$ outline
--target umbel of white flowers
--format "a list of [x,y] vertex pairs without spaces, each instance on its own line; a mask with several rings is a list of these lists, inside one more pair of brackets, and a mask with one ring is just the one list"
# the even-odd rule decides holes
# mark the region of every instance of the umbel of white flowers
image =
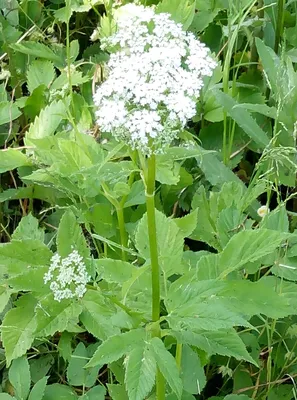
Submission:
[[50,282],[50,288],[53,293],[55,300],[60,302],[62,299],[78,298],[82,297],[86,291],[86,285],[90,278],[86,270],[86,266],[83,261],[83,257],[80,256],[77,250],[73,250],[67,257],[63,258],[58,254],[55,254],[51,259],[51,263],[48,271],[44,276],[44,282],[46,283]]
[[207,48],[192,34],[184,31],[181,24],[174,22],[167,13],[157,14],[153,8],[132,4],[128,4],[118,9],[116,15],[117,31],[112,35],[102,39],[102,48],[107,49],[111,53],[107,68],[108,77],[105,82],[98,87],[94,96],[94,102],[97,107],[96,115],[98,124],[102,132],[110,133],[119,141],[124,141],[133,148],[141,151],[149,156],[153,144],[154,152],[160,152],[177,137],[179,133],[196,113],[196,103],[203,85],[203,76],[210,76],[217,63],[211,57]]

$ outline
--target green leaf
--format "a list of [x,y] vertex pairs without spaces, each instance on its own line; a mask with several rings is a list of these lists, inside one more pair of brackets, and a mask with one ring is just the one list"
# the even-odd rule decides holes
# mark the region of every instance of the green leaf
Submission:
[[46,386],[45,392],[44,396],[42,400],[58,400],[56,399],[63,400],[74,400],[78,398],[76,394],[73,390],[73,389],[68,386],[56,383],[51,385]]
[[27,399],[30,389],[30,385],[31,381],[29,365],[28,361],[26,357],[21,357],[14,360],[13,361],[11,366],[9,370],[9,378],[10,382],[14,388],[15,394],[18,398],[23,399]]
[[71,359],[72,351],[72,344],[71,346],[72,338],[72,334],[68,332],[63,332],[61,335],[58,345],[58,348],[60,356],[66,361],[69,361],[70,357]]
[[281,232],[265,229],[259,229],[257,230],[248,230],[240,232],[232,237],[223,251],[220,256],[219,269],[221,272],[219,276],[221,279],[225,277],[230,273],[243,267],[246,263],[255,261],[269,254],[275,250],[287,236],[287,235]]
[[20,110],[19,109],[16,104],[15,104],[11,102],[3,101],[1,102],[0,103],[0,125],[2,125],[10,122],[14,120],[20,116],[21,114]]
[[117,384],[107,384],[109,394],[113,400],[129,400],[128,395],[125,390],[125,388],[121,385]]
[[224,400],[251,400],[251,398],[246,395],[242,394],[239,395],[235,394],[230,394],[232,395],[228,395],[224,397]]
[[6,285],[4,286],[0,286],[0,314],[2,313],[9,301],[10,297],[12,293],[12,292]]
[[52,136],[61,122],[65,117],[66,111],[66,107],[64,102],[60,101],[54,101],[42,110],[39,115],[30,126],[30,127],[26,135],[26,145],[32,145],[31,139],[39,139],[44,138],[48,136]]
[[[159,259],[160,265],[163,271],[168,277],[171,275],[180,271],[180,262],[182,257],[184,242],[182,233],[173,220],[168,218],[163,214],[157,210],[155,210],[158,248]],[[150,260],[149,240],[147,226],[147,214],[144,214],[137,227],[136,236],[135,235],[136,246],[141,256],[147,260]]]
[[117,360],[125,354],[129,353],[138,343],[142,343],[145,339],[145,329],[136,329],[128,332],[117,335],[112,336],[102,343],[97,350],[92,358],[87,365],[87,367],[102,366]]
[[47,46],[42,43],[41,43],[34,41],[30,41],[26,42],[14,44],[11,44],[10,47],[14,50],[25,54],[34,56],[35,57],[44,58],[53,62],[58,66],[64,65],[63,64],[63,60],[57,55]]
[[44,231],[40,229],[39,228],[39,222],[37,218],[35,218],[30,212],[30,214],[22,218],[19,224],[13,233],[12,238],[12,239],[17,240],[25,240],[27,239],[38,240],[42,242],[44,241]]
[[10,394],[4,393],[0,393],[0,400],[16,400],[16,398],[9,395]]
[[198,222],[198,209],[195,209],[194,211],[181,218],[177,218],[173,220],[180,230],[185,238],[188,237],[192,234],[196,227]]
[[279,82],[279,76],[280,61],[278,57],[275,53],[270,47],[266,46],[262,40],[256,37],[255,41],[258,53],[265,71],[269,84],[272,88],[274,93],[278,93],[279,89],[277,86]]
[[239,108],[235,100],[230,96],[222,91],[216,90],[215,92],[216,100],[222,105],[225,110],[230,116],[245,132],[248,136],[256,142],[261,149],[262,149],[269,144],[269,139],[267,135],[257,123],[251,116],[249,112],[245,109]]
[[56,75],[52,61],[40,60],[34,60],[29,66],[27,73],[27,82],[28,88],[31,94],[39,85],[44,85],[49,88],[51,84],[56,77]]
[[61,257],[65,257],[69,255],[74,249],[78,251],[81,256],[85,258],[89,257],[90,253],[85,239],[82,231],[73,212],[71,210],[67,210],[61,219],[57,235],[57,244],[58,252]]
[[78,321],[79,315],[82,309],[81,305],[77,303],[73,302],[64,301],[60,302],[53,300],[53,296],[50,294],[39,302],[39,307],[36,308],[36,316],[38,323],[37,335],[42,337],[45,336],[49,336],[54,334],[57,332],[62,332],[67,329],[68,325],[75,325]]
[[82,300],[82,304],[84,308],[80,318],[86,329],[96,337],[102,340],[104,340],[116,334],[119,334],[120,332],[119,328],[115,326],[112,322],[112,318],[116,312],[116,308],[109,303],[108,304],[102,295],[98,292],[93,290],[88,290],[84,296]]
[[195,13],[195,0],[162,0],[158,5],[156,9],[156,13],[169,13],[174,21],[182,24],[184,29],[187,30],[191,24],[193,20]]
[[42,400],[44,395],[45,390],[48,378],[49,377],[44,377],[41,379],[35,384],[30,393],[28,400]]
[[169,332],[176,338],[178,342],[194,346],[206,352],[208,355],[219,354],[224,356],[233,357],[239,360],[245,360],[255,364],[255,362],[247,351],[244,344],[234,329],[226,329],[228,330],[207,331],[193,332],[189,330],[174,330]]
[[38,357],[40,358],[34,358],[30,360],[31,379],[33,383],[36,383],[40,381],[47,375],[55,361],[54,357],[50,354],[45,354],[40,356]]
[[38,267],[49,265],[52,254],[48,247],[39,241],[35,240],[31,240],[27,239],[22,241],[14,240],[8,243],[0,244],[0,258],[1,274],[8,274],[8,277],[10,277],[24,273],[28,272],[28,268],[40,268]]
[[33,341],[37,324],[35,314],[36,300],[29,295],[24,295],[21,299],[16,308],[11,309],[6,313],[1,326],[2,338],[3,345],[5,349],[7,366],[9,366],[12,360],[22,356],[30,347]]
[[138,268],[129,263],[120,260],[108,259],[99,259],[95,261],[96,269],[100,279],[104,279],[106,281],[110,283],[116,283],[121,284],[125,282],[131,278],[133,274]]
[[104,386],[99,386],[99,385],[92,388],[86,393],[82,396],[79,397],[80,400],[104,400],[105,398],[106,390]]
[[131,352],[127,355],[125,363],[125,381],[127,392],[128,392],[129,400],[141,400],[145,399],[152,389],[155,381],[156,369],[156,362],[152,353],[149,347],[144,344],[144,346],[135,347]]
[[23,166],[29,165],[31,164],[27,156],[19,151],[20,150],[15,150],[12,148],[8,148],[10,149],[0,151],[1,162],[0,167],[0,173],[2,173]]
[[187,345],[183,345],[182,350],[181,376],[183,383],[184,390],[189,393],[194,394],[200,394],[205,386],[206,384],[206,377],[204,371],[204,369],[201,364],[200,359],[197,353],[191,349],[191,347]]
[[88,361],[90,355],[88,350],[82,342],[80,342],[75,349],[70,359],[67,370],[67,378],[69,385],[74,386],[79,386],[90,387],[94,385],[96,381],[98,373],[98,366],[91,369],[86,369],[84,368]]
[[168,384],[172,390],[180,400],[183,388],[182,381],[180,377],[176,362],[174,358],[171,353],[167,350],[163,342],[159,338],[155,337],[150,342],[150,348],[152,352],[157,363],[157,365]]

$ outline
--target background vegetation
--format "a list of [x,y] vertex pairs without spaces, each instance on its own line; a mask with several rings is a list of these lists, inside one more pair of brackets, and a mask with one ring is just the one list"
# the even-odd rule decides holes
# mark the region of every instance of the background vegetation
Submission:
[[[297,398],[295,379],[297,375],[297,269],[296,139],[297,129],[297,2],[293,0],[163,0],[158,6],[195,34],[211,49],[219,64],[212,78],[206,80],[196,114],[181,138],[192,142],[191,146],[179,148],[177,143],[164,155],[157,156],[156,177],[157,236],[163,281],[161,311],[162,341],[156,337],[143,348],[145,329],[150,330],[150,287],[144,189],[137,155],[101,132],[95,121],[92,96],[95,87],[106,75],[104,64],[109,55],[100,49],[100,40],[92,42],[90,37],[99,24],[104,35],[112,28],[111,8],[125,1],[80,0],[0,0],[0,147],[0,313],[2,339],[0,351],[1,399],[38,400],[99,399],[130,400],[154,399],[155,364],[167,382],[167,399],[288,400]],[[83,300],[55,302],[43,278],[54,252],[66,257],[74,245],[84,258],[93,280]],[[262,204],[270,208],[270,212],[261,211],[257,213]],[[143,0],[145,5],[159,2]]]

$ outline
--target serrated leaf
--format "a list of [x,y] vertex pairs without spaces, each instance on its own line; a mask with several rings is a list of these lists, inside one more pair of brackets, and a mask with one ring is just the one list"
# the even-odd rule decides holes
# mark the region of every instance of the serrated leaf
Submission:
[[124,283],[131,278],[133,274],[138,268],[129,263],[120,260],[108,259],[99,259],[95,261],[95,263],[97,272],[99,277],[110,283],[116,283],[120,284]]
[[26,144],[31,145],[30,139],[40,139],[48,136],[52,136],[61,122],[65,117],[66,108],[64,103],[61,101],[54,101],[40,112],[39,116],[35,118],[34,123],[30,125],[28,132],[26,134]]
[[56,383],[51,385],[47,385],[46,388],[43,399],[41,400],[58,400],[56,399],[63,400],[74,400],[78,398],[76,394],[73,389],[68,386]]
[[169,13],[174,21],[182,24],[184,29],[187,30],[191,24],[193,20],[195,13],[195,0],[162,0],[158,5],[156,9],[156,13]]
[[80,316],[80,320],[84,325],[87,330],[93,335],[99,339],[104,340],[111,336],[121,333],[120,332],[119,328],[115,326],[112,322],[112,318],[116,313],[115,307],[110,304],[106,302],[102,295],[98,292],[93,290],[88,290],[84,296],[82,300],[82,304],[84,308]]
[[48,378],[49,377],[44,377],[38,381],[33,387],[30,393],[28,400],[42,400],[44,395],[45,390]]
[[92,388],[86,393],[82,396],[79,397],[80,400],[104,400],[105,398],[106,390],[104,386],[99,386],[99,385]]
[[13,233],[12,238],[12,239],[17,240],[22,240],[27,239],[38,240],[42,242],[44,241],[44,231],[39,228],[39,222],[37,218],[35,218],[31,213],[22,218],[19,224]]
[[26,239],[21,241],[17,240],[14,240],[8,243],[0,244],[0,260],[1,272],[0,279],[3,274],[8,274],[8,278],[24,273],[28,268],[32,268],[49,265],[52,254],[46,245],[42,243],[38,240],[30,240]]
[[142,343],[145,339],[146,334],[144,329],[136,329],[128,332],[117,335],[112,336],[102,343],[97,350],[92,358],[87,365],[87,367],[102,366],[117,360],[125,354],[129,353],[138,343]]
[[9,301],[11,295],[13,291],[11,291],[6,285],[4,286],[0,286],[0,314],[2,313]]
[[12,360],[22,356],[30,347],[33,341],[37,323],[35,313],[36,300],[29,295],[25,295],[20,305],[10,310],[6,313],[1,326],[2,338],[3,345],[5,349],[7,366],[9,366]]
[[66,301],[60,302],[55,301],[52,295],[49,295],[40,301],[36,310],[36,317],[38,322],[37,333],[40,337],[47,336],[55,334],[57,332],[62,332],[66,329],[69,324],[76,324],[78,321],[79,315],[82,309],[81,305],[74,303]]
[[127,391],[129,396],[129,400],[141,400],[145,399],[152,389],[155,381],[156,369],[156,362],[152,353],[151,352],[149,347],[146,345],[139,347],[135,347],[127,356],[125,362],[125,382]]
[[248,136],[256,142],[261,149],[262,149],[269,144],[269,139],[267,135],[252,117],[249,112],[245,109],[237,107],[237,103],[231,96],[216,89],[215,93],[216,99],[219,103],[236,123],[243,129]]
[[13,360],[12,364],[9,370],[9,378],[10,382],[14,388],[15,393],[18,398],[23,399],[27,399],[30,389],[30,385],[31,381],[29,365],[28,361],[26,357],[21,357]]
[[192,394],[200,394],[205,386],[206,384],[206,377],[204,372],[204,368],[202,367],[200,359],[197,353],[191,349],[191,347],[187,345],[183,345],[182,350],[181,373],[181,378],[183,382],[183,386],[185,391]]
[[128,395],[125,390],[124,386],[117,384],[107,384],[109,394],[110,394],[113,400],[129,400]]
[[63,357],[64,360],[67,361],[70,359],[72,352],[72,348],[71,344],[72,338],[73,337],[71,333],[67,332],[63,332],[61,335],[58,345],[58,348],[60,356]]
[[48,88],[56,77],[56,73],[55,72],[53,63],[51,61],[43,60],[34,60],[30,65],[27,72],[27,86],[31,94],[39,85],[44,85]]
[[87,349],[84,344],[80,342],[75,349],[69,361],[67,369],[67,378],[69,385],[73,386],[77,386],[92,387],[95,383],[97,378],[98,372],[98,366],[91,369],[86,369],[84,368],[88,361],[89,357],[89,353]]
[[174,219],[173,220],[180,230],[185,238],[190,236],[192,234],[196,227],[198,222],[198,209],[195,209],[195,210],[183,217]]
[[86,258],[89,257],[90,253],[89,249],[86,243],[81,227],[80,227],[74,214],[71,210],[67,210],[61,219],[58,230],[57,237],[57,244],[58,252],[61,257],[65,257],[69,255],[74,249],[78,251],[81,256]]
[[57,66],[61,66],[61,63],[63,66],[63,60],[57,55],[47,46],[42,43],[41,43],[34,41],[29,41],[27,42],[19,43],[15,44],[11,44],[10,47],[14,50],[20,52],[24,54],[31,55],[35,57],[44,58],[48,60],[53,61]]
[[243,267],[246,263],[255,261],[267,255],[275,250],[288,235],[284,233],[266,229],[259,229],[257,230],[247,230],[240,232],[232,237],[220,255],[219,267],[220,273],[219,278],[224,278],[230,273]]
[[175,359],[172,355],[166,348],[164,344],[160,338],[154,337],[150,342],[150,348],[153,354],[159,369],[162,374],[170,387],[179,399],[181,398],[183,387]]
[[3,173],[7,171],[12,170],[19,167],[29,165],[31,164],[27,156],[19,151],[11,148],[8,148],[10,149],[0,151],[1,164],[0,165],[0,173]]
[[[166,276],[169,276],[180,271],[180,262],[182,257],[184,242],[182,231],[177,226],[174,221],[168,218],[163,214],[157,210],[155,210],[158,248],[159,260],[161,267]],[[136,241],[136,246],[141,256],[148,260],[150,259],[149,238],[147,224],[147,214],[144,214],[138,225],[135,239]]]
[[239,336],[234,329],[230,329],[226,330],[208,331],[193,332],[189,330],[175,330],[171,331],[172,335],[176,338],[179,343],[182,343],[197,347],[199,349],[201,349],[210,355],[219,354],[224,356],[233,357],[239,360],[245,360],[250,362],[256,364],[252,358],[247,351],[245,346]]

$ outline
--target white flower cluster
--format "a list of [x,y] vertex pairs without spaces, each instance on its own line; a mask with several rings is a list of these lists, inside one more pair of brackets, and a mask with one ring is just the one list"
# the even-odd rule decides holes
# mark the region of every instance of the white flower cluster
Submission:
[[86,291],[86,285],[90,278],[86,270],[86,266],[77,250],[73,250],[66,258],[61,258],[60,254],[55,254],[51,259],[51,263],[48,271],[44,276],[44,282],[47,283],[51,281],[50,288],[54,295],[54,299],[59,302],[64,299],[68,299],[78,297],[82,297]]
[[96,114],[99,127],[104,132],[112,133],[117,140],[123,140],[131,146],[149,154],[153,145],[155,152],[160,152],[164,146],[171,143],[185,126],[188,120],[196,114],[196,102],[203,84],[203,76],[210,76],[217,63],[208,54],[208,49],[191,33],[187,33],[182,29],[182,25],[171,20],[169,14],[164,13],[156,14],[153,8],[132,4],[128,4],[118,9],[116,16],[117,32],[109,37],[102,39],[102,47],[112,52],[107,66],[108,72],[108,78],[97,90],[94,96],[94,101],[97,108]]

